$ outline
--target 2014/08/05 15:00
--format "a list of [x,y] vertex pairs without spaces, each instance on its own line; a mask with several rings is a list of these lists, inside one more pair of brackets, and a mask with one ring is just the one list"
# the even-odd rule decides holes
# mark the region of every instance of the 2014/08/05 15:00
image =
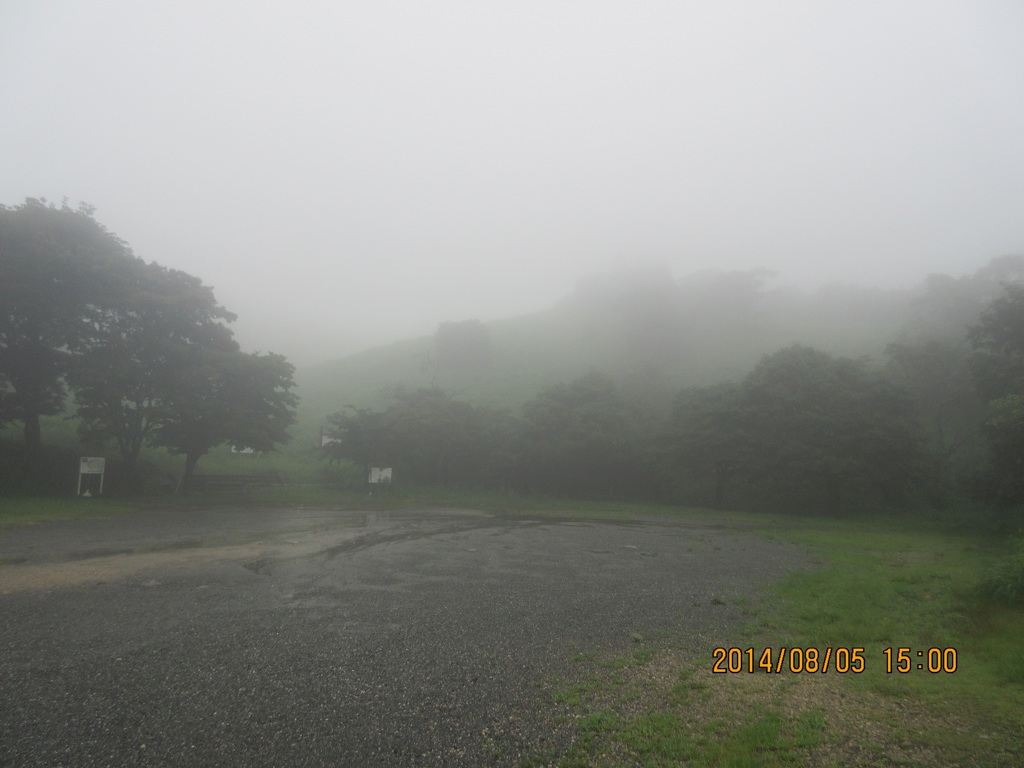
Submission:
[[[714,662],[712,672],[721,674],[747,672],[783,673],[825,673],[829,672],[861,674],[866,670],[865,647],[827,647],[823,649],[794,647],[768,648],[761,649],[730,647],[716,647],[713,651]],[[882,648],[886,673],[906,674],[914,670],[931,673],[954,673],[957,669],[957,649],[950,647],[945,648],[931,647],[917,651],[910,647]]]

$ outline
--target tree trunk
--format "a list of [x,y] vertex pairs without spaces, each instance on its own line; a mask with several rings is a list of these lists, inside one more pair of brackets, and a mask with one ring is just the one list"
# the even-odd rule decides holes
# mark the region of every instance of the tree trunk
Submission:
[[38,455],[42,447],[41,437],[40,414],[37,412],[24,414],[24,435],[27,454],[31,457],[39,456]]
[[34,493],[42,490],[45,486],[45,470],[42,452],[41,430],[39,412],[23,414],[25,449],[25,453],[18,482],[23,492]]
[[197,464],[202,454],[195,452],[189,452],[185,454],[185,462],[181,486],[187,493],[190,489],[191,480]]
[[126,442],[119,440],[119,446],[125,472],[125,489],[130,496],[139,493],[142,485],[139,470],[139,464],[138,460],[141,450],[141,443],[137,443]]

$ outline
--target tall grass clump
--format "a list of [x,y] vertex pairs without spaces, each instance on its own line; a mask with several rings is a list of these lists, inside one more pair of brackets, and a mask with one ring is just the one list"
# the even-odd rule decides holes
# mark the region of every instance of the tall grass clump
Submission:
[[1000,603],[1012,606],[1024,606],[1024,534],[1015,539],[1011,552],[996,562],[989,570],[979,586],[982,594]]

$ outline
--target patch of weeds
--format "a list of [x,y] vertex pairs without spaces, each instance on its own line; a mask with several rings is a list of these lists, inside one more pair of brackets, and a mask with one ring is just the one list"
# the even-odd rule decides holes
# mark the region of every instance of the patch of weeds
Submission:
[[1004,675],[1006,682],[1024,686],[1024,648],[1013,655],[1008,657],[1005,662],[1004,671]]
[[794,725],[794,743],[799,747],[805,748],[819,745],[827,728],[827,721],[823,712],[819,709],[814,709],[803,713],[797,719]]
[[653,650],[646,648],[636,649],[630,656],[615,656],[604,659],[592,659],[593,663],[604,669],[619,670],[647,663],[653,657]]
[[680,671],[677,682],[669,689],[668,696],[668,701],[671,705],[675,706],[687,704],[695,693],[700,693],[705,692],[708,688],[708,683],[702,680],[697,679],[692,668],[686,668]]
[[633,653],[633,663],[639,665],[646,664],[653,656],[653,650],[649,649],[639,649]]
[[[682,764],[697,766],[766,766],[770,768],[805,764],[809,751],[826,741],[827,723],[821,709],[794,709],[789,693],[777,693],[778,704],[768,706],[763,700],[766,690],[778,685],[782,678],[759,678],[750,689],[746,680],[733,690],[720,687],[712,690],[691,671],[681,674],[665,706],[644,713],[620,726],[617,738],[644,766],[672,766]],[[694,690],[702,692],[701,701],[695,701],[690,697]]]
[[132,511],[147,506],[120,499],[94,498],[87,499],[77,498],[56,498],[16,497],[5,498],[0,513],[0,528],[22,526],[52,521],[105,519]]
[[785,745],[785,739],[783,733],[783,718],[776,712],[770,711],[761,716],[736,728],[730,738],[721,745],[722,752],[733,751],[738,751],[740,755],[752,756],[756,755],[763,756],[769,753],[778,753]]
[[576,707],[580,706],[585,698],[597,691],[599,691],[606,687],[603,680],[596,676],[590,676],[586,680],[569,685],[568,687],[555,692],[553,696],[553,702],[560,704],[564,704],[571,707]]
[[1012,552],[998,561],[991,567],[981,582],[979,588],[983,595],[1002,604],[1012,606],[1024,606],[1024,536],[1015,541]]
[[519,768],[540,768],[543,766],[548,765],[548,761],[544,756],[538,755],[529,755],[521,758],[519,764]]
[[643,714],[622,728],[620,738],[622,743],[632,752],[637,755],[645,766],[663,766],[676,765],[693,759],[700,754],[700,745],[689,733],[678,713],[661,711]]
[[738,596],[733,602],[743,615],[747,617],[753,617],[757,615],[757,612],[751,604],[749,599],[743,596]]
[[[785,766],[799,763],[820,740],[827,726],[822,710],[801,705],[784,709],[782,701],[797,701],[782,677],[766,676],[735,681],[711,675],[709,664],[680,661],[679,651],[644,649],[629,656],[597,660],[599,684],[593,677],[568,689],[558,700],[581,710],[576,719],[577,740],[558,764],[564,768],[612,764],[723,766]],[[766,694],[775,689],[775,704],[767,704]]]
[[592,736],[616,730],[619,724],[619,718],[615,715],[611,713],[603,711],[598,711],[584,717],[579,721],[578,726],[579,730],[584,734]]

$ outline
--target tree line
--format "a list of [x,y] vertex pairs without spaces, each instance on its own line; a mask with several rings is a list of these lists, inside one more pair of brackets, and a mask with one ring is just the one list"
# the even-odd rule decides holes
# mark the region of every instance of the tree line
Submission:
[[287,428],[294,420],[297,400],[292,390],[294,367],[281,355],[243,353],[227,324],[236,317],[217,302],[212,290],[197,277],[137,258],[127,244],[96,221],[89,206],[52,205],[43,200],[27,199],[21,206],[0,207],[0,367],[0,425],[21,422],[24,436],[23,485],[28,488],[43,482],[41,417],[66,413],[70,407],[78,418],[80,436],[90,445],[116,444],[130,488],[137,488],[140,477],[139,457],[143,446],[161,447],[184,457],[184,478],[191,477],[201,456],[225,441],[264,450],[287,440]]
[[[742,379],[678,391],[668,413],[646,401],[642,394],[597,371],[543,390],[516,412],[473,406],[436,387],[395,390],[388,407],[376,410],[348,408],[331,416],[329,456],[358,466],[360,475],[372,466],[394,466],[397,480],[587,498],[670,501],[723,508],[806,510],[834,514],[865,508],[939,507],[966,501],[980,502],[1009,519],[1024,504],[1024,286],[1007,280],[1000,297],[953,332],[935,332],[939,325],[906,333],[888,345],[883,360],[851,359],[798,343],[766,355]],[[452,345],[452,328],[442,328],[445,344]],[[968,280],[962,290],[971,296],[977,287]]]
[[[436,386],[439,374],[486,372],[496,359],[485,327],[477,321],[441,324],[427,368],[433,387],[395,390],[387,407],[375,410],[348,408],[331,416],[329,455],[364,474],[371,466],[394,466],[397,480],[584,498],[663,501],[751,509],[805,509],[835,513],[865,507],[939,506],[977,500],[1009,518],[1024,502],[1024,259],[1004,256],[968,279],[934,275],[916,301],[915,321],[888,345],[882,360],[851,359],[804,344],[784,346],[763,357],[744,375],[707,386],[689,386],[668,397],[623,375],[617,380],[598,371],[543,389],[515,411],[470,405]],[[0,425],[19,423],[23,430],[22,479],[28,488],[43,475],[41,417],[73,413],[86,444],[116,446],[131,487],[138,487],[142,447],[161,447],[183,457],[186,480],[207,451],[225,442],[265,451],[285,441],[297,407],[291,363],[279,355],[242,353],[228,325],[234,318],[197,277],[142,260],[93,218],[93,210],[30,200],[0,211]],[[674,355],[705,362],[694,339],[715,334],[706,315],[692,316],[697,299],[653,279],[656,302],[641,285],[627,304],[625,335],[642,371]],[[713,302],[736,312],[759,297],[756,277],[728,284],[747,301]],[[734,325],[746,334],[753,321],[741,318]],[[689,330],[682,346],[672,324]]]

